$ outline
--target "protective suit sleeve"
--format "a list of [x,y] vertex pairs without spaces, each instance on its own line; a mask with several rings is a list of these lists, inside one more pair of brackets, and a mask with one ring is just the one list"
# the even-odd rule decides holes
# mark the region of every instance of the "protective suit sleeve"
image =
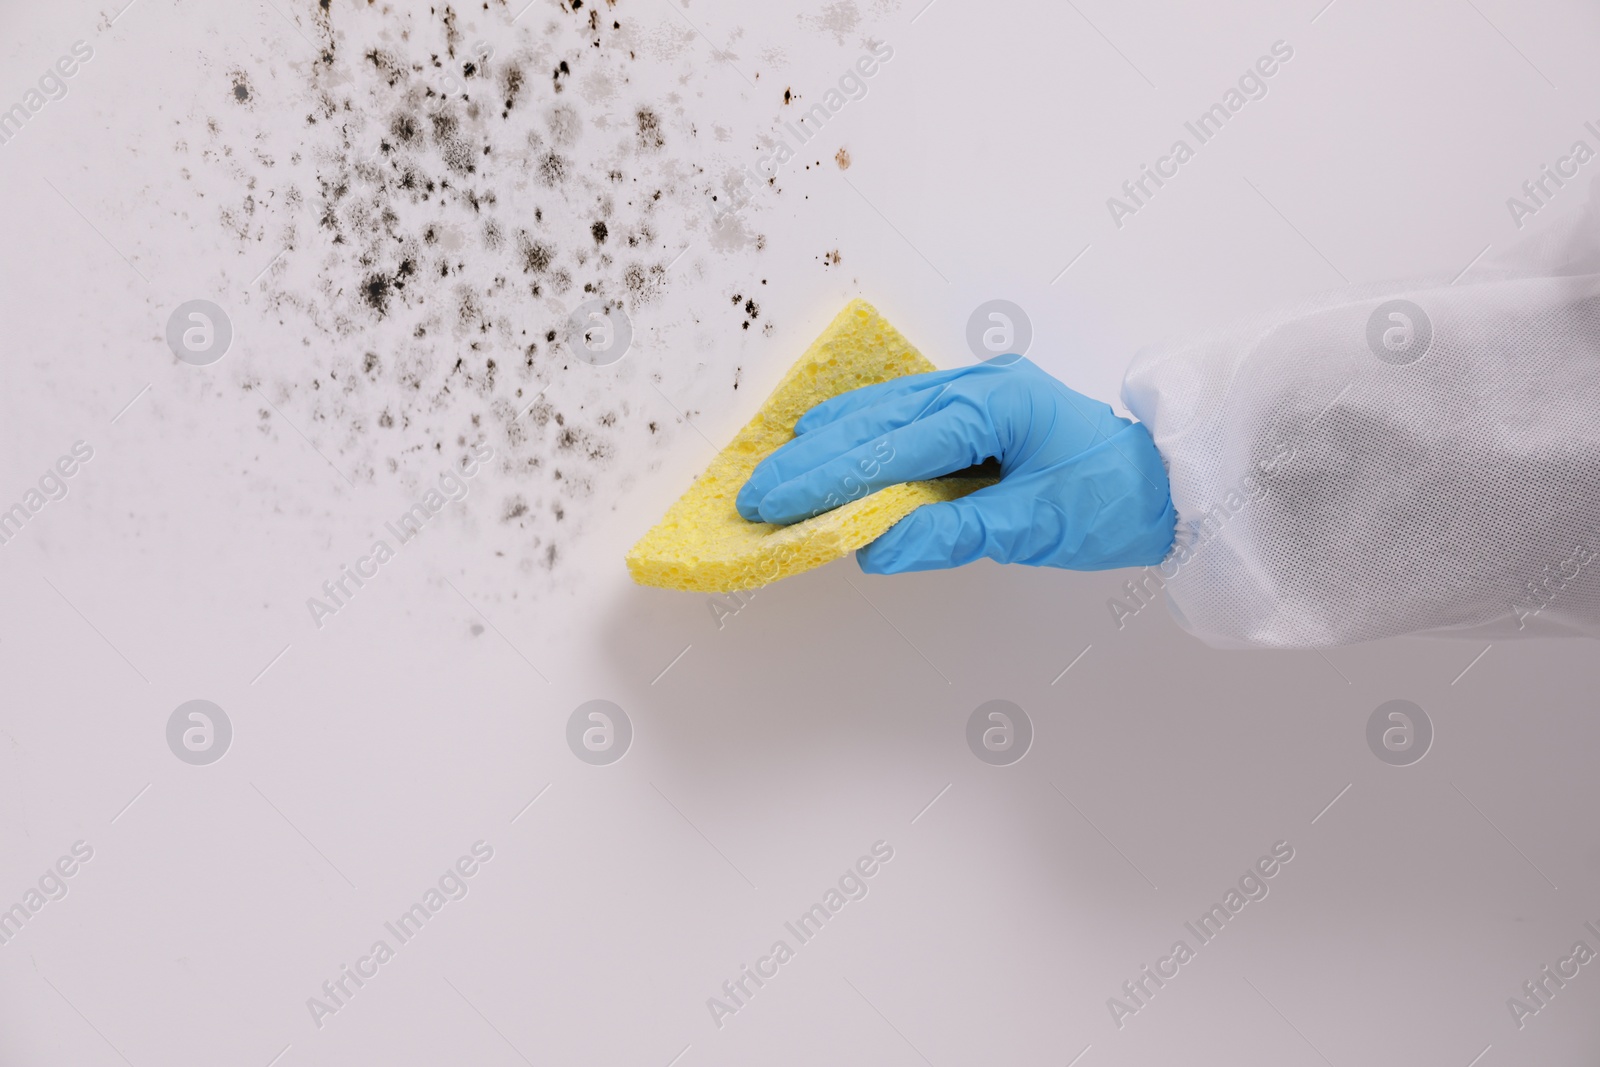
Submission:
[[1600,635],[1600,212],[1597,180],[1587,205],[1539,239],[1456,277],[1344,289],[1205,335],[1141,353],[1126,376],[1122,399],[1150,431],[1165,463],[1179,523],[1174,548],[1152,573],[1182,626],[1218,647],[1318,647],[1413,633],[1478,636]]

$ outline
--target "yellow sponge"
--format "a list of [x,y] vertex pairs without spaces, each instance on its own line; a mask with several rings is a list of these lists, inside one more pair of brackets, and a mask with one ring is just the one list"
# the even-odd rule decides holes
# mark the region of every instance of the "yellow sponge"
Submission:
[[749,522],[736,513],[735,497],[755,467],[765,457],[792,438],[794,424],[809,408],[840,393],[904,375],[937,369],[868,303],[858,299],[849,303],[790,370],[756,414],[658,523],[630,551],[625,559],[632,577],[640,584],[691,591],[722,592],[751,589],[821,565],[868,544],[918,506],[956,499],[994,480],[977,477],[955,477],[894,485],[788,527]]

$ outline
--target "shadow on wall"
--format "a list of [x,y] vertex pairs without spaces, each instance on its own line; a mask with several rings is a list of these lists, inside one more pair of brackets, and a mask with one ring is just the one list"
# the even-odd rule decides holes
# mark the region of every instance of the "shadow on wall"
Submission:
[[[1129,676],[1139,662],[1217,655],[1181,633],[1163,614],[1119,633],[1105,605],[1125,577],[979,563],[956,571],[882,577],[863,575],[852,560],[841,560],[733,600],[628,585],[607,608],[603,639],[613,692],[593,695],[617,701],[631,718],[636,772],[692,782],[723,805],[737,799],[735,818],[753,834],[795,818],[796,797],[814,793],[822,806],[845,803],[870,825],[904,831],[942,785],[956,782],[963,806],[981,805],[1009,836],[1025,834],[1042,858],[1044,884],[1096,907],[1117,908],[1119,898],[1069,864],[1055,864],[1064,834],[1076,846],[1094,835],[1050,787],[1051,778],[1076,777],[1096,762],[1106,774],[1117,764],[1077,745],[1075,719],[1134,703],[1139,732],[1159,733],[1159,715],[1180,705],[1166,692],[1136,693]],[[986,764],[969,745],[968,723],[978,707],[998,699],[1023,707],[1033,729],[1032,747],[1024,757],[1005,767]]]

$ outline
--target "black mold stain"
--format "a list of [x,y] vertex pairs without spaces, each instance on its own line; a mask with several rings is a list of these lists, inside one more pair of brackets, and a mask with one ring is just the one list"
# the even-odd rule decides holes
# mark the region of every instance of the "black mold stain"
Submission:
[[555,250],[549,245],[543,242],[530,239],[525,231],[518,231],[518,249],[521,256],[523,272],[529,274],[543,274],[548,270],[555,257]]
[[653,151],[661,149],[666,144],[658,115],[648,107],[640,107],[636,113],[637,131],[636,137],[638,146],[642,151]]
[[461,176],[476,172],[475,156],[472,145],[460,130],[459,120],[455,114],[445,111],[438,111],[428,116],[435,144],[448,168]]
[[524,75],[522,69],[517,66],[508,66],[501,77],[500,84],[504,109],[501,117],[506,118],[515,105],[524,85]]
[[557,152],[551,151],[542,156],[536,163],[536,174],[541,184],[550,187],[558,186],[566,180],[568,167],[568,160]]
[[398,113],[392,118],[389,129],[390,133],[402,144],[409,146],[417,145],[421,137],[421,130],[413,116],[408,113]]
[[387,313],[389,300],[393,290],[393,283],[391,279],[381,274],[374,274],[367,278],[362,286],[362,292],[365,303],[381,317]]
[[[644,423],[618,390],[588,383],[541,395],[575,361],[560,337],[567,312],[585,297],[631,312],[660,299],[672,281],[665,268],[686,243],[677,209],[696,205],[705,173],[672,157],[665,116],[678,113],[674,94],[606,106],[588,97],[591,84],[628,85],[629,33],[599,17],[610,6],[590,1],[577,20],[524,21],[492,54],[464,47],[485,25],[476,7],[405,5],[384,8],[319,0],[297,15],[320,55],[270,103],[304,119],[274,172],[264,157],[274,129],[255,109],[257,91],[240,70],[222,86],[240,106],[216,118],[197,110],[191,137],[208,137],[206,164],[233,182],[231,196],[201,200],[201,210],[217,212],[240,241],[241,263],[286,246],[293,269],[275,271],[251,290],[250,303],[284,331],[285,353],[258,382],[357,483],[404,483],[491,443],[496,456],[485,472],[505,483],[464,506],[523,531],[504,553],[528,568],[556,568],[568,558],[557,528],[578,537],[598,504],[615,497],[615,466],[632,444],[665,438],[673,423]],[[453,71],[469,81],[470,91],[442,92],[440,76]],[[233,147],[260,141],[254,166]],[[262,432],[277,433],[269,412]]]
[[665,281],[665,266],[657,264],[646,267],[640,264],[631,264],[625,269],[623,279],[624,285],[636,305],[642,306],[650,303],[660,291]]

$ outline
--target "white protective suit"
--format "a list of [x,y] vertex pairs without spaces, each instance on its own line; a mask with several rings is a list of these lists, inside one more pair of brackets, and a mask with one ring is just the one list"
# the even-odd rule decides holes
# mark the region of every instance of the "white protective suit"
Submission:
[[1595,181],[1588,204],[1552,230],[1460,276],[1340,289],[1206,335],[1142,352],[1125,377],[1123,402],[1151,431],[1168,469],[1180,540],[1164,563],[1144,576],[1146,589],[1161,586],[1182,626],[1220,648],[1328,646],[1417,632],[1488,638],[1524,635],[1600,636],[1600,183]]

